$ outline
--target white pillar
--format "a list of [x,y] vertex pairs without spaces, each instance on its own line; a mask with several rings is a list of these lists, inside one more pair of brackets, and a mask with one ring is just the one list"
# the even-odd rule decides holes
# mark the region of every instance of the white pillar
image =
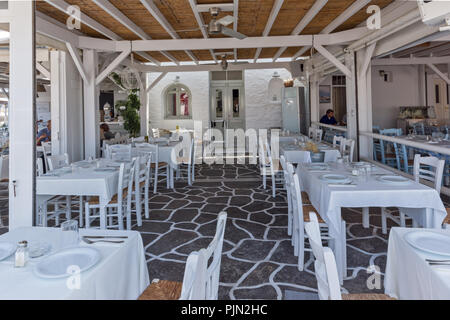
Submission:
[[143,136],[148,136],[148,112],[149,107],[148,104],[148,94],[146,91],[147,85],[147,80],[148,78],[146,73],[142,73],[141,75],[140,73],[141,81],[142,85],[140,89],[140,98],[141,102],[140,115],[140,135]]
[[61,54],[60,50],[50,51],[50,68],[51,78],[50,82],[51,84],[51,101],[50,105],[52,126],[52,135],[51,139],[52,143],[52,154],[57,155],[63,153],[61,143],[60,124],[60,108],[63,96],[66,92],[61,92],[63,88],[62,83],[62,76],[63,78],[61,63]]
[[311,122],[318,122],[319,120],[320,107],[319,102],[319,76],[316,72],[311,76],[310,85],[310,94],[311,116]]
[[83,63],[88,82],[84,81],[84,133],[85,155],[86,160],[90,156],[95,158],[99,156],[99,110],[98,106],[99,102],[99,93],[98,88],[95,84],[95,79],[97,74],[98,64],[97,57],[98,59],[97,53],[93,50],[83,50]]
[[419,65],[417,66],[418,70],[418,86],[419,100],[421,103],[421,105],[425,106],[426,104],[426,93],[427,87],[426,89],[425,69],[425,65]]
[[35,141],[36,137],[35,108],[35,34],[34,1],[9,1],[9,8],[11,16],[10,27],[10,103],[9,129],[10,131],[9,168],[9,226],[10,230],[20,227],[33,225],[33,215],[35,207],[35,194],[34,190],[35,182]]
[[[357,123],[356,100],[356,83],[355,79],[356,75],[355,72],[354,53],[350,52],[345,54],[345,64],[347,68],[351,71],[351,76],[346,76],[346,92],[347,114],[347,138],[357,141],[358,135]],[[354,155],[358,155],[358,147],[355,143],[355,151]]]
[[[361,74],[361,68],[366,54],[365,50],[359,50],[357,53],[357,64],[358,76],[357,81],[358,103],[358,113],[359,131],[372,132],[372,110],[371,81],[372,77],[371,64],[370,62],[365,72]],[[370,137],[360,136],[359,139],[359,147],[360,157],[368,159],[373,159],[373,141]]]

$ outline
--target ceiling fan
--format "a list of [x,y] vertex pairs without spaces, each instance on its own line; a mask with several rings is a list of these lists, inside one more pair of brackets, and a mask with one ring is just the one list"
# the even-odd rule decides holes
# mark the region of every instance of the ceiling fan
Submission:
[[210,22],[207,27],[208,33],[211,34],[222,34],[239,39],[243,39],[247,37],[247,36],[232,29],[225,27],[234,22],[234,16],[228,15],[218,20],[217,17],[220,12],[220,8],[216,7],[211,7],[210,12],[212,18]]

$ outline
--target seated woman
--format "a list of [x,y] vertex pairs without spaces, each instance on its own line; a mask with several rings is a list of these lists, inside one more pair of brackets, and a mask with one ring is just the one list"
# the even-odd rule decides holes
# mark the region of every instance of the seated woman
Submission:
[[115,136],[110,130],[109,126],[105,123],[100,125],[100,140],[109,140],[115,137]]

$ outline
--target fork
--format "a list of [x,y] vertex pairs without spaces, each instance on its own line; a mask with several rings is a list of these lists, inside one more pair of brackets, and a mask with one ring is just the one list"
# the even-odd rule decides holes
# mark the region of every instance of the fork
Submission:
[[84,237],[82,237],[82,240],[88,244],[92,244],[100,242],[111,243],[122,243],[125,241],[121,240],[95,240],[95,241],[88,239]]

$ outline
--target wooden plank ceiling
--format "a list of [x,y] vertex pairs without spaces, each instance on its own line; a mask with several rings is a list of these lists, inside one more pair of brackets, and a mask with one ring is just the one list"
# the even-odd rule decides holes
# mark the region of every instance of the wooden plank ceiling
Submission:
[[[181,38],[199,38],[203,37],[188,0],[154,0],[155,4]],[[239,0],[238,25],[238,31],[250,37],[261,36],[264,30],[275,0]],[[110,0],[111,3],[153,39],[172,39],[165,30],[143,5],[140,0]],[[284,35],[290,35],[295,28],[316,0],[285,0],[271,29],[269,36]],[[137,40],[139,37],[90,0],[64,0],[69,4],[79,6],[82,12],[126,40]],[[330,0],[300,34],[317,34],[346,9],[357,0]],[[36,1],[37,10],[63,23],[68,19],[67,15],[44,1]],[[334,31],[340,31],[352,29],[367,19],[366,6],[341,25]],[[238,49],[238,59],[253,59],[257,49]],[[86,25],[82,24],[81,31],[88,36],[102,38],[106,37]],[[209,50],[194,50],[193,53],[198,60],[212,60]],[[273,58],[279,48],[265,48],[261,51],[260,58]],[[184,51],[169,51],[178,61],[192,61]],[[197,4],[228,3],[233,3],[233,0],[197,0]],[[170,61],[167,57],[156,51],[147,52],[154,58],[162,62]],[[280,57],[292,57],[301,47],[289,47]],[[384,8],[394,0],[372,0],[370,4],[374,4]],[[201,13],[206,25],[211,20],[210,13]],[[232,12],[220,12],[219,18],[228,15],[232,15]],[[221,51],[233,51],[230,49]]]

